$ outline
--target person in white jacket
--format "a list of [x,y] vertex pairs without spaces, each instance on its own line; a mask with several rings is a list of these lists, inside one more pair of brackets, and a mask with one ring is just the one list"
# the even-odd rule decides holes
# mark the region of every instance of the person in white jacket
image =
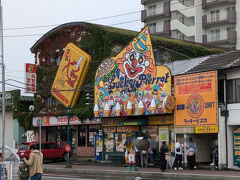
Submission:
[[183,153],[182,154],[183,144],[180,144],[179,140],[178,140],[175,145],[175,158],[173,166],[174,170],[182,170],[182,166],[181,168],[182,163]]

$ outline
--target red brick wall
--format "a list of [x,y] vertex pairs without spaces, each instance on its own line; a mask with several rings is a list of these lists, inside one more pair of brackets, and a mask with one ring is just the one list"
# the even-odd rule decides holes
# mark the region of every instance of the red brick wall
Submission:
[[77,147],[77,156],[81,156],[92,157],[90,156],[94,157],[94,147]]

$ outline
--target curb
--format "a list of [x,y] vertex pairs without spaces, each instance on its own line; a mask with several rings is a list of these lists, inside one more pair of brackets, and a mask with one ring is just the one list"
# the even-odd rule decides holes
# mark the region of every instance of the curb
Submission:
[[182,180],[195,180],[199,179],[204,180],[239,180],[239,176],[231,176],[215,175],[195,174],[187,174],[177,173],[157,172],[150,172],[130,171],[132,172],[126,171],[106,170],[105,171],[101,170],[83,169],[60,168],[44,168],[44,173],[47,174],[54,174],[79,175],[85,175],[106,176],[110,176],[119,177],[123,176],[132,177],[139,177],[151,179],[157,179],[161,178],[166,179],[166,178]]

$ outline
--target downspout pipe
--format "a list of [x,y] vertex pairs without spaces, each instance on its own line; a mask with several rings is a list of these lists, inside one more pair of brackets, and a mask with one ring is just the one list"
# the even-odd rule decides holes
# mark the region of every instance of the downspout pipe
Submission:
[[227,94],[226,96],[227,92],[227,87],[226,83],[227,81],[227,77],[226,72],[225,74],[222,70],[221,73],[223,74],[224,78],[224,99],[225,113],[224,112],[225,120],[225,132],[226,148],[226,168],[228,168],[228,142],[227,133],[228,135],[227,126],[228,117],[229,113],[228,115],[227,100]]

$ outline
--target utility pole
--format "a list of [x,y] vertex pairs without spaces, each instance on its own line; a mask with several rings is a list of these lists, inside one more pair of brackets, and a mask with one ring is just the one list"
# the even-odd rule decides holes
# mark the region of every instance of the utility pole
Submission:
[[3,10],[1,2],[1,0],[0,1],[0,19],[0,39],[1,37],[0,43],[1,49],[0,47],[1,52],[0,57],[1,57],[2,73],[2,157],[3,163],[5,160],[5,70],[4,59],[3,42]]

